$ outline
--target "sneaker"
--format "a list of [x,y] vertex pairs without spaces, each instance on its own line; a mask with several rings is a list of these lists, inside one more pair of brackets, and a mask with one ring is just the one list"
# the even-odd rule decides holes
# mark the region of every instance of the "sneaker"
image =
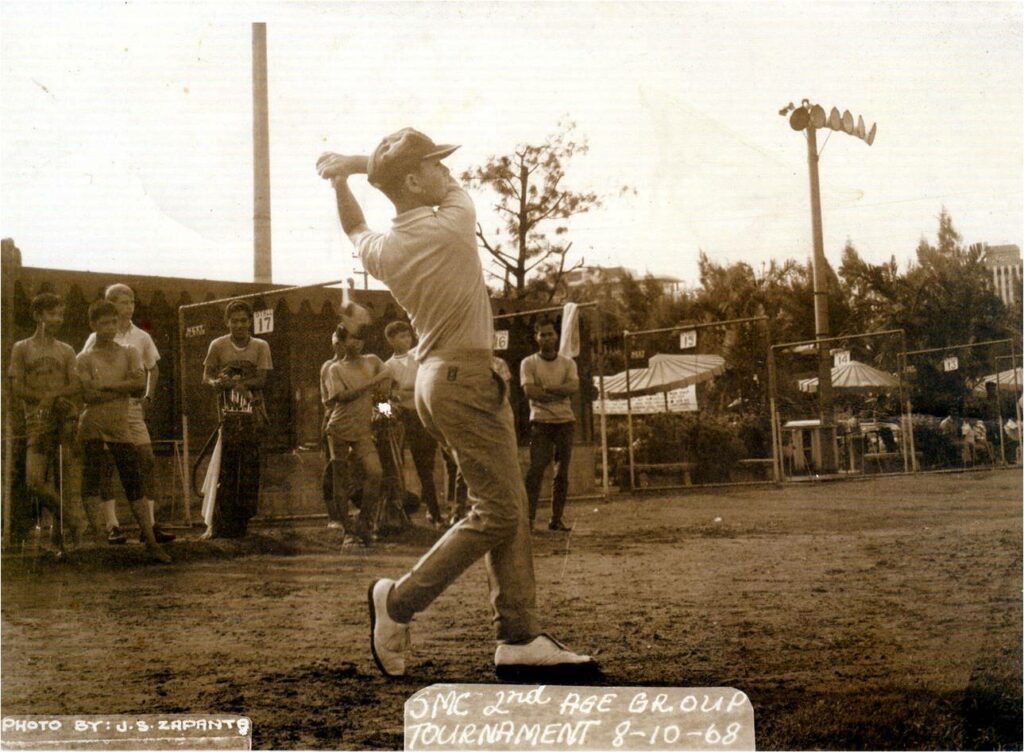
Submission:
[[340,521],[332,520],[327,523],[327,529],[343,529],[344,527]]
[[343,548],[351,548],[365,545],[363,541],[357,536],[350,533],[346,533],[341,544]]
[[495,653],[495,668],[498,678],[504,680],[551,683],[554,678],[564,684],[573,684],[581,679],[594,678],[600,675],[600,670],[596,661],[589,656],[573,653],[567,647],[548,635],[543,634],[524,644],[499,644]]
[[548,528],[550,531],[563,532],[570,532],[571,528],[566,526],[561,520],[553,520],[549,523]]
[[115,526],[108,530],[107,539],[107,543],[113,545],[121,545],[127,543],[127,536],[119,526]]
[[368,599],[371,629],[371,651],[376,665],[385,676],[396,677],[405,675],[406,657],[410,644],[410,628],[408,624],[402,624],[393,620],[387,613],[387,597],[396,582],[390,579],[378,579],[369,586]]

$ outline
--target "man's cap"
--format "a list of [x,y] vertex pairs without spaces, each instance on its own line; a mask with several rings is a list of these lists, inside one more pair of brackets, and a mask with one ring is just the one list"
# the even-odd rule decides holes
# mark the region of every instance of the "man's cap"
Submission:
[[426,135],[408,126],[385,137],[374,151],[369,160],[367,173],[369,182],[377,188],[386,188],[413,170],[424,160],[445,158],[458,149],[460,145],[436,144]]

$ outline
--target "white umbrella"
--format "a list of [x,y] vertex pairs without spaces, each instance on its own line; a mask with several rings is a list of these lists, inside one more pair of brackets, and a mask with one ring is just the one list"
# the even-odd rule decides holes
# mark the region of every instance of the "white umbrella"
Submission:
[[1024,384],[1024,373],[1021,366],[1014,369],[1010,369],[994,374],[990,374],[983,377],[976,383],[973,389],[974,392],[983,395],[987,393],[986,383],[997,383],[999,391],[1013,391],[1021,389]]
[[[852,360],[846,363],[832,368],[831,373],[831,380],[833,388],[862,391],[879,391],[898,387],[899,383],[898,379],[893,375],[860,362]],[[798,386],[801,391],[814,393],[818,390],[818,377],[799,380]]]
[[605,397],[614,398],[634,397],[668,392],[707,381],[724,372],[725,368],[725,360],[722,356],[705,354],[693,355],[689,354],[677,355],[660,354],[651,357],[648,369],[629,369],[629,389],[626,388],[625,372],[605,379]]

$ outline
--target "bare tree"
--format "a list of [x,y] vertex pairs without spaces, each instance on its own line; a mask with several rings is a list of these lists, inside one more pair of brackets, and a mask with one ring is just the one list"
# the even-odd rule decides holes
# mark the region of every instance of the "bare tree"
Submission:
[[[563,184],[567,166],[573,157],[588,152],[587,140],[576,133],[574,121],[561,120],[556,131],[540,145],[524,144],[517,145],[511,155],[490,156],[484,164],[463,172],[462,179],[473,187],[491,189],[498,197],[494,207],[503,222],[490,237],[478,223],[477,234],[481,245],[490,255],[498,271],[488,273],[503,283],[504,295],[520,299],[530,293],[526,277],[539,266],[549,281],[551,290],[557,290],[562,276],[584,264],[582,259],[566,269],[566,255],[573,245],[564,238],[568,232],[567,219],[602,205],[596,193],[571,191]],[[507,236],[510,247],[501,242]]]

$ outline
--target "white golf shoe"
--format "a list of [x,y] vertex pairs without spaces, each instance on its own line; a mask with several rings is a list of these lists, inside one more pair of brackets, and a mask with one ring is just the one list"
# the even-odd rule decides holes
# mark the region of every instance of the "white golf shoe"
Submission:
[[570,679],[584,675],[594,675],[600,673],[597,662],[590,656],[573,653],[564,645],[548,635],[543,634],[524,644],[499,644],[496,650],[494,659],[496,672],[499,678],[518,681],[550,680],[559,678]]
[[387,611],[387,597],[395,583],[392,579],[379,579],[371,584],[368,593],[368,600],[371,628],[371,650],[376,664],[382,673],[389,677],[404,676],[406,665],[406,657],[410,644],[410,625],[397,622],[390,617]]

